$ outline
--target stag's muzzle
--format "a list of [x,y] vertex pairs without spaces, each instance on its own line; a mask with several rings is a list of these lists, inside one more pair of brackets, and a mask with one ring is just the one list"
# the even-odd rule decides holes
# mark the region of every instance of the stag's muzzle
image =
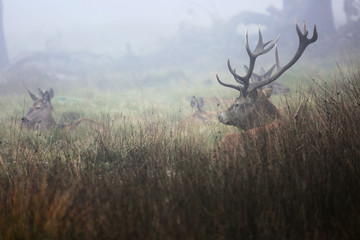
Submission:
[[218,115],[218,120],[222,123],[226,125],[229,125],[231,123],[229,118],[227,114],[226,113],[222,113]]

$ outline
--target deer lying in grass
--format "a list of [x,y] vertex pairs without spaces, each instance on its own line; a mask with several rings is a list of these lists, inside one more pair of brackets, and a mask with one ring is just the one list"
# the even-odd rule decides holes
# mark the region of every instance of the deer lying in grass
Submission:
[[206,111],[203,109],[204,105],[204,101],[203,98],[197,98],[196,96],[192,96],[191,101],[191,106],[193,110],[193,114],[191,116],[191,120],[199,120],[205,122],[211,122],[216,121],[217,115],[217,113],[213,111]]
[[[229,71],[233,76],[235,80],[239,85],[228,84],[221,81],[218,75],[215,75],[219,83],[226,87],[232,88],[240,92],[240,96],[235,101],[227,110],[218,116],[220,122],[227,125],[232,125],[244,130],[244,134],[234,133],[230,133],[224,136],[217,149],[218,153],[226,152],[233,153],[237,148],[243,151],[244,135],[245,135],[256,141],[261,131],[265,131],[271,134],[278,127],[281,120],[281,116],[279,110],[268,100],[272,92],[271,88],[260,90],[261,88],[269,85],[277,79],[287,70],[294,65],[304,52],[307,46],[315,42],[318,36],[315,24],[313,34],[312,38],[307,38],[308,32],[304,21],[303,30],[303,34],[296,22],[296,29],[299,39],[299,45],[297,51],[292,59],[285,66],[281,67],[279,61],[277,46],[278,37],[268,48],[265,47],[273,41],[264,43],[262,37],[260,29],[259,32],[259,38],[257,46],[253,52],[250,50],[248,42],[248,34],[246,31],[245,46],[250,59],[250,63],[245,76],[238,75],[231,65],[229,59],[227,63]],[[272,70],[258,81],[251,82],[250,79],[253,74],[256,58],[270,51],[275,45],[275,52],[277,72],[271,76]]]
[[54,109],[51,103],[51,99],[53,98],[54,94],[53,89],[43,92],[40,88],[38,90],[40,97],[35,96],[32,92],[28,91],[30,96],[34,102],[33,103],[28,112],[22,119],[22,125],[28,128],[44,132],[52,128],[57,127],[66,131],[72,130],[76,127],[82,122],[86,122],[90,123],[94,127],[99,128],[100,124],[90,119],[82,118],[73,123],[67,124],[57,124],[52,116],[52,112]]

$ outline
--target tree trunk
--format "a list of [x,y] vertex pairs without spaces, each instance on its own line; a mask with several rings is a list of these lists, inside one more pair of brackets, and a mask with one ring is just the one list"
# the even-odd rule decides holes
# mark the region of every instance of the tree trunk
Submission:
[[331,0],[322,0],[318,1],[308,0],[307,9],[307,14],[309,18],[312,22],[316,24],[323,29],[322,31],[327,35],[334,35],[335,33],[335,28],[333,16]]
[[324,35],[330,36],[335,34],[335,28],[333,16],[331,0],[283,0],[284,11],[285,15],[289,18],[295,18],[300,24],[304,19],[308,22],[312,24],[316,24],[324,37]]
[[0,69],[2,69],[8,65],[9,63],[8,55],[5,40],[5,36],[3,26],[3,5],[2,0],[0,0]]

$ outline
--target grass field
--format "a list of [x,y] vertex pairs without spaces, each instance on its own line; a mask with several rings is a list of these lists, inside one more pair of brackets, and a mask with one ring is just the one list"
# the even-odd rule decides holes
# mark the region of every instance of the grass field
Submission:
[[[44,135],[21,128],[17,123],[32,102],[26,91],[15,93],[5,93],[0,96],[0,239],[354,239],[360,235],[360,64],[348,69],[314,77],[315,81],[305,85],[304,80],[312,80],[308,75],[287,74],[282,78],[291,78],[292,95],[285,97],[273,97],[272,101],[281,109],[284,120],[275,134],[262,133],[258,142],[246,141],[246,150],[230,158],[214,155],[217,144],[225,134],[239,130],[216,123],[189,122],[184,119],[191,114],[190,99],[193,94],[205,97],[206,109],[220,111],[226,108],[229,99],[235,98],[237,93],[232,90],[223,89],[216,84],[205,86],[201,81],[171,82],[164,87],[148,88],[136,85],[123,90],[115,80],[99,76],[97,81],[86,80],[69,88],[59,83],[49,83],[30,89],[53,87],[56,95],[52,101],[56,122],[68,113],[77,117],[88,117],[102,123],[105,128],[101,131],[84,125],[69,133],[55,129]],[[221,105],[211,104],[214,97],[218,98]],[[293,117],[300,105],[300,111],[297,118]],[[99,85],[106,80],[107,86]],[[298,81],[303,83],[301,87],[297,86]]]

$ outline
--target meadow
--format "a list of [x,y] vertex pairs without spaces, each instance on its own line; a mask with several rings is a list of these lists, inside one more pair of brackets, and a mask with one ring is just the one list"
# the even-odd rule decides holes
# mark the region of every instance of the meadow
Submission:
[[354,64],[314,76],[311,70],[305,74],[287,73],[279,80],[291,87],[291,95],[271,98],[285,118],[274,134],[263,131],[257,141],[246,141],[245,150],[230,157],[214,155],[218,143],[226,133],[240,131],[233,127],[225,126],[217,122],[191,121],[187,117],[191,115],[190,99],[192,95],[204,97],[206,110],[223,111],[238,94],[234,90],[223,89],[215,82],[214,73],[204,76],[193,75],[193,79],[213,79],[214,85],[202,80],[172,81],[163,86],[147,87],[137,84],[124,88],[119,83],[133,76],[94,76],[72,84],[61,82],[36,82],[29,90],[52,87],[56,93],[52,103],[55,109],[53,114],[56,121],[71,121],[79,117],[87,117],[102,123],[105,129],[100,130],[84,125],[69,133],[56,128],[45,134],[23,128],[18,123],[32,102],[22,84],[15,85],[12,91],[0,94],[0,239],[353,239],[360,236],[360,64]]

